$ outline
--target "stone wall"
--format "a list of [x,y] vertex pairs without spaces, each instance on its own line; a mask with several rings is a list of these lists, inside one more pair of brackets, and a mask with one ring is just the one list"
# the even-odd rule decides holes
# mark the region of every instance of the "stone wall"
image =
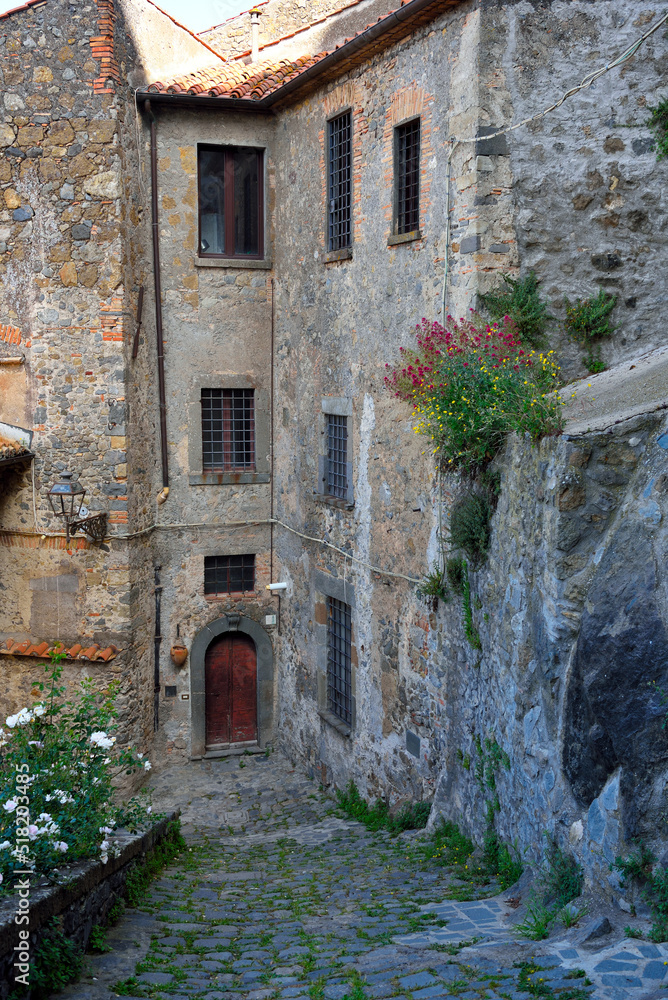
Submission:
[[[296,32],[302,32],[310,26],[340,13],[339,20],[348,26],[340,38],[349,36],[375,20],[380,15],[375,8],[382,4],[386,12],[392,9],[392,3],[387,0],[287,0],[268,0],[255,6],[261,12],[260,23],[260,47],[269,45]],[[229,58],[251,51],[251,20],[248,12],[244,12],[200,33],[201,38]],[[311,49],[315,53],[328,46]]]

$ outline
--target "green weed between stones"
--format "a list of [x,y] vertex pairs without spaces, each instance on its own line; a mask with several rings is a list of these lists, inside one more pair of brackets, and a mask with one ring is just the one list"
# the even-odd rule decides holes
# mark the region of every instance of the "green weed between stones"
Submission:
[[417,587],[417,593],[419,597],[439,599],[446,603],[448,602],[450,597],[443,571],[436,564],[426,575]]
[[589,995],[586,989],[576,987],[572,989],[561,990],[556,994],[545,978],[540,975],[546,969],[533,961],[529,962],[515,963],[514,967],[519,969],[518,984],[520,990],[527,992],[530,996],[552,998],[558,996],[559,1000],[587,1000]]
[[596,296],[584,299],[577,298],[575,304],[565,298],[566,312],[565,328],[568,334],[587,349],[583,361],[591,375],[605,370],[606,366],[601,357],[601,340],[612,335],[617,328],[610,323],[610,315],[617,302],[617,296],[601,288]]
[[404,805],[395,817],[391,816],[388,805],[379,799],[371,806],[363,799],[355,783],[351,780],[344,791],[337,789],[336,794],[338,805],[349,817],[363,823],[372,831],[386,830],[393,835],[412,829],[423,829],[427,823],[431,807],[429,803],[421,802]]
[[470,491],[454,504],[449,518],[450,542],[453,548],[463,550],[474,568],[479,567],[484,561],[488,550],[491,532],[490,523],[494,511],[494,507],[488,495]]
[[154,877],[160,872],[186,849],[187,845],[180,832],[180,823],[178,820],[170,823],[163,839],[146,858],[144,862],[133,867],[127,876],[126,885],[127,903],[131,906],[139,906],[143,900],[147,889]]
[[503,275],[505,287],[501,285],[491,292],[480,294],[479,299],[484,310],[495,320],[501,320],[505,316],[509,316],[517,330],[523,343],[538,347],[544,343],[547,326],[555,318],[549,314],[547,303],[541,299],[538,290],[538,281],[535,272],[531,271],[525,278],[516,279]]
[[101,925],[97,925],[92,927],[88,943],[88,951],[100,954],[112,951],[112,949],[107,942],[107,929]]
[[559,919],[566,927],[573,926],[586,912],[585,906],[571,909],[567,906],[581,894],[584,882],[583,869],[574,858],[564,852],[555,841],[550,840],[545,858],[537,880],[537,888],[533,890],[528,902],[525,918],[516,928],[519,934],[533,940],[542,940],[548,937],[553,924]]
[[462,616],[464,631],[467,639],[472,647],[479,650],[482,648],[480,637],[473,620],[473,612],[471,602],[471,594],[467,560],[460,556],[448,558],[446,565],[446,576],[453,590],[462,597]]
[[652,909],[653,923],[647,938],[657,943],[668,941],[668,869],[663,865],[656,865],[656,856],[645,844],[639,843],[637,848],[625,859],[618,857],[610,867],[620,873],[622,887],[633,885],[638,887],[643,898]]
[[668,96],[656,106],[648,106],[651,116],[648,122],[649,127],[653,134],[656,142],[657,152],[657,161],[668,157]]

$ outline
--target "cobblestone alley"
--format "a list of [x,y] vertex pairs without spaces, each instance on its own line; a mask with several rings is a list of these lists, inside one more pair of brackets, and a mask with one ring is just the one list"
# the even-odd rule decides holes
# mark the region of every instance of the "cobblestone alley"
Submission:
[[90,957],[82,982],[65,990],[66,1000],[105,1000],[113,996],[214,1000],[438,1000],[449,996],[467,1000],[521,1000],[533,995],[564,1000],[650,998],[667,973],[668,949],[633,940],[587,952],[569,941],[525,942],[508,926],[513,912],[502,897],[461,903],[448,898],[449,874],[429,857],[423,834],[407,833],[394,838],[339,817],[331,799],[276,754],[207,761],[164,772],[153,779],[154,803],[161,810],[180,808],[188,850],[152,885],[141,908],[128,911],[108,937],[112,952]]

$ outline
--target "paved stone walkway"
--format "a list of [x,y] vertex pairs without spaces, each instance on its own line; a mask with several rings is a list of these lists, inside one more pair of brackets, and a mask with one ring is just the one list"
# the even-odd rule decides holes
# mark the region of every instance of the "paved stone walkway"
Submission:
[[163,810],[179,807],[189,850],[153,884],[140,910],[130,910],[108,937],[113,952],[92,958],[83,981],[65,991],[66,1000],[107,1000],[118,995],[175,1000],[428,1000],[453,997],[470,1000],[523,1000],[531,996],[576,1000],[642,1000],[666,978],[668,949],[630,940],[592,953],[574,947],[572,941],[534,943],[518,939],[510,924],[513,912],[501,898],[458,903],[447,898],[448,872],[427,857],[416,833],[393,838],[338,817],[331,801],[276,754],[193,763],[153,777],[154,803]]

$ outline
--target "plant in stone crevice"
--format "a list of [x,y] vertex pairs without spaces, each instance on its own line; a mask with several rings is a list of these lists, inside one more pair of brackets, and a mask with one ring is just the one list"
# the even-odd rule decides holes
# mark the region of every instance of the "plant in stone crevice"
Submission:
[[612,335],[617,328],[611,324],[610,316],[617,302],[617,296],[601,288],[596,296],[584,299],[577,298],[575,304],[565,298],[566,314],[565,326],[568,334],[587,350],[583,359],[585,365],[591,374],[603,371],[606,367],[601,357],[601,340]]
[[535,884],[530,895],[524,920],[515,928],[519,934],[533,940],[542,940],[548,937],[552,927],[559,918],[566,928],[574,925],[586,912],[586,906],[574,907],[568,905],[581,895],[584,884],[584,873],[582,867],[573,857],[562,850],[554,839],[548,838],[548,847]]
[[657,161],[668,157],[668,97],[666,97],[655,106],[647,106],[650,113],[650,118],[647,124],[654,135],[657,151]]
[[647,938],[657,943],[668,941],[668,868],[662,864],[657,864],[656,854],[641,841],[635,850],[625,859],[618,857],[610,868],[620,873],[622,887],[629,885],[636,885],[652,911],[653,923]]
[[396,365],[387,365],[386,387],[397,397],[411,403],[417,421],[414,430],[430,437],[441,468],[462,471],[472,476],[491,462],[511,432],[528,433],[534,441],[545,434],[558,432],[561,426],[561,399],[556,392],[560,379],[553,352],[543,354],[523,347],[513,323],[506,317],[499,323],[488,324],[473,310],[469,319],[457,321],[448,316],[445,326],[424,319],[416,329],[416,347],[401,349],[401,359]]
[[454,591],[462,597],[462,612],[464,631],[467,639],[473,648],[480,650],[482,646],[479,634],[473,620],[473,611],[471,601],[471,593],[467,561],[462,557],[450,557],[446,563],[446,575],[448,582]]
[[490,315],[493,320],[499,321],[508,316],[516,328],[521,342],[535,348],[541,346],[545,341],[547,325],[555,318],[549,313],[547,304],[540,296],[538,290],[539,283],[534,270],[523,278],[515,279],[503,274],[503,285],[490,292],[480,294],[479,298],[484,310]]
[[449,601],[450,596],[444,572],[436,563],[419,584],[417,588],[417,595],[423,598],[430,598],[443,601],[445,603]]

